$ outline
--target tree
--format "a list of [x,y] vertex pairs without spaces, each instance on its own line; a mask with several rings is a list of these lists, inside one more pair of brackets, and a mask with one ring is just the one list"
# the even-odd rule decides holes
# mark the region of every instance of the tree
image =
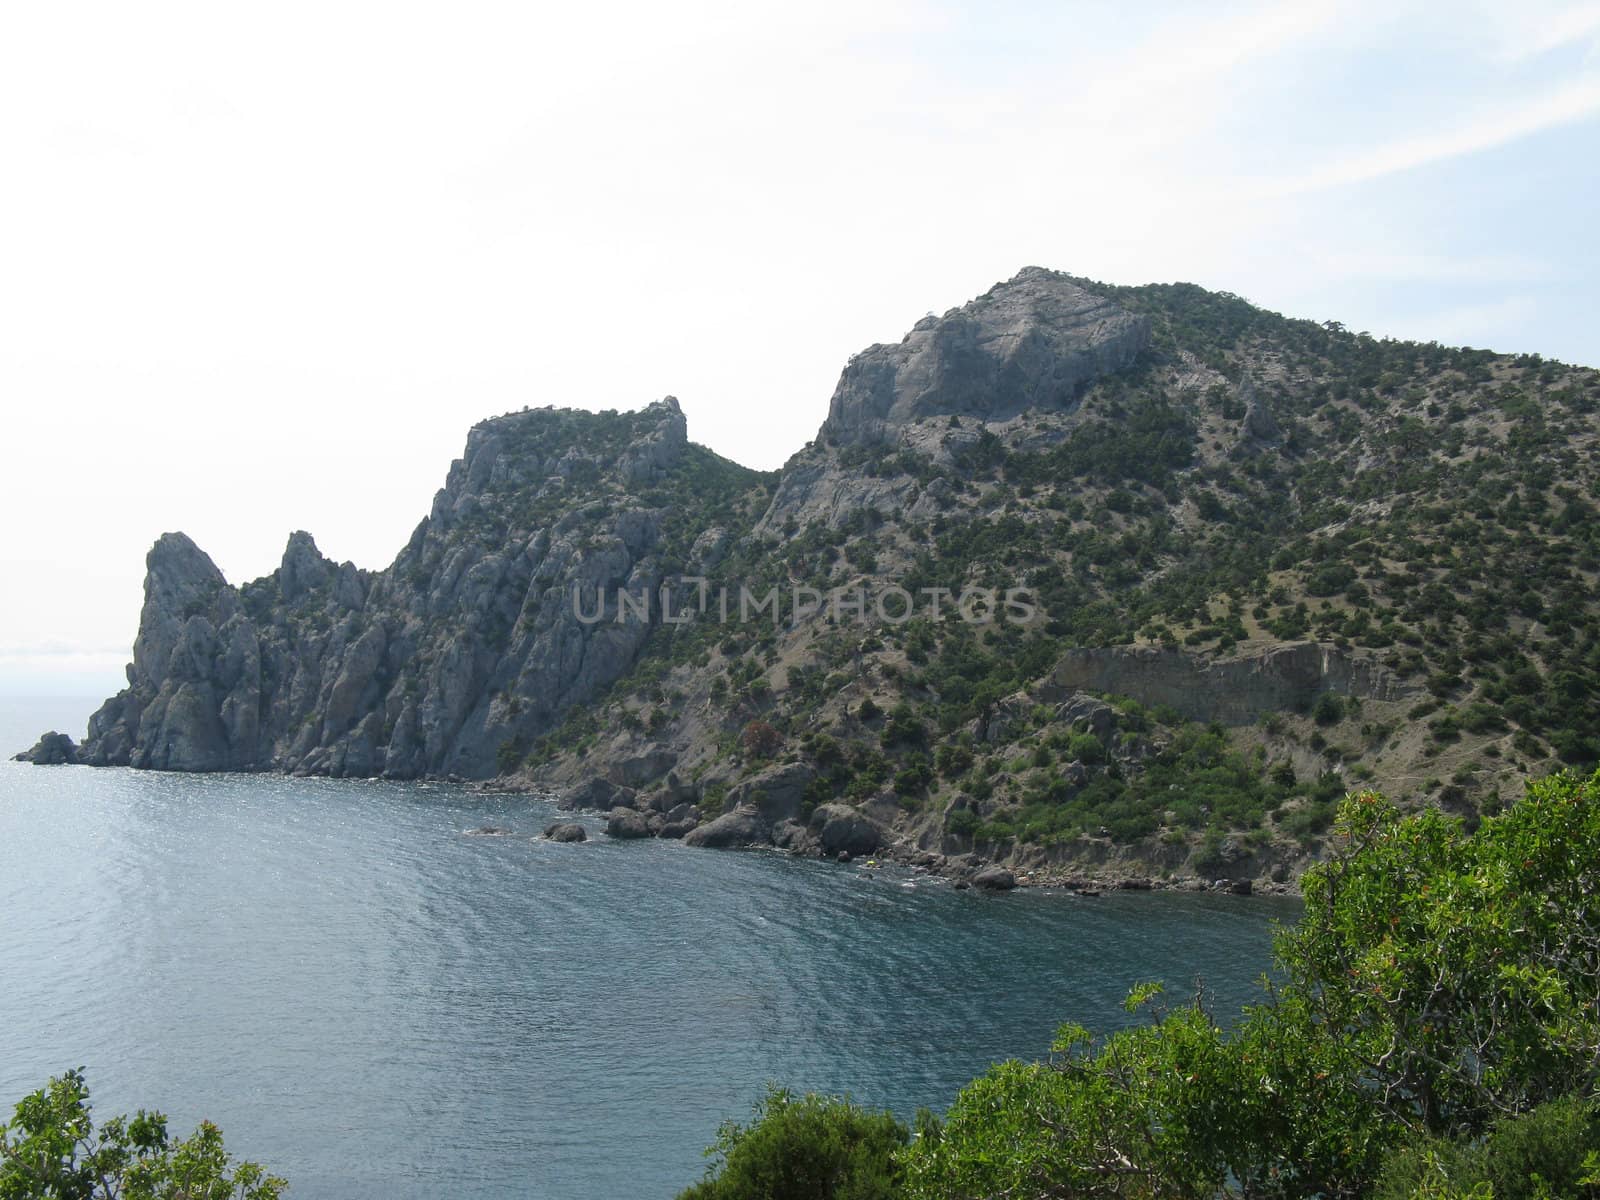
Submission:
[[141,1110],[133,1118],[115,1117],[94,1128],[87,1084],[81,1069],[70,1070],[17,1103],[12,1121],[0,1129],[0,1200],[277,1200],[287,1184],[250,1161],[230,1165],[219,1128],[204,1121],[188,1139],[171,1142],[163,1114]]
[[1296,992],[1313,1004],[1319,1024],[1338,1033],[1350,1070],[1370,1079],[1372,1103],[1405,1128],[1444,1135],[1479,1131],[1489,1122],[1570,1093],[1592,1093],[1600,1070],[1600,775],[1584,780],[1565,775],[1533,782],[1525,798],[1465,837],[1460,821],[1430,809],[1407,816],[1371,792],[1347,799],[1336,827],[1340,851],[1304,879],[1305,918],[1279,939],[1278,956]]
[[776,728],[763,720],[752,720],[745,725],[740,736],[740,744],[743,750],[752,757],[762,759],[772,757],[783,745],[783,738]]
[[716,1144],[706,1153],[716,1159],[704,1180],[680,1193],[679,1200],[891,1200],[899,1195],[899,1168],[893,1155],[909,1141],[909,1131],[888,1112],[871,1112],[844,1098],[798,1095],[774,1086],[755,1107],[755,1119],[747,1127],[731,1121],[723,1125]]
[[[1149,1007],[1155,1021],[1099,1041],[1077,1026],[1063,1027],[1048,1063],[1001,1063],[961,1091],[938,1135],[918,1139],[901,1157],[913,1200],[1070,1197],[1356,1196],[1368,1193],[1379,1180],[1411,1180],[1420,1196],[1484,1196],[1459,1184],[1493,1183],[1494,1196],[1517,1194],[1501,1185],[1529,1162],[1545,1162],[1549,1196],[1592,1197],[1600,1174],[1600,1137],[1590,1105],[1600,1091],[1600,778],[1563,775],[1533,783],[1524,799],[1467,836],[1461,823],[1432,809],[1406,815],[1371,792],[1345,798],[1333,832],[1333,854],[1304,877],[1305,916],[1277,940],[1278,978],[1231,1032],[1217,1026],[1200,999],[1167,1013],[1153,1006],[1154,985],[1134,990],[1128,1008]],[[1457,1160],[1481,1165],[1476,1175],[1440,1175],[1438,1163]]]

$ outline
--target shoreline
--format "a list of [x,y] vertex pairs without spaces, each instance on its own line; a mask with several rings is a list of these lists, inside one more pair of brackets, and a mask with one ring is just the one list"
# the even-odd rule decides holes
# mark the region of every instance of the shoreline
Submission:
[[[1110,892],[1143,892],[1164,891],[1249,897],[1299,898],[1300,892],[1295,876],[1280,880],[1250,876],[1206,880],[1198,876],[1162,874],[1162,868],[1146,863],[1130,864],[1129,870],[1108,870],[1104,864],[1068,863],[1025,866],[970,850],[948,854],[924,848],[904,839],[890,840],[896,831],[884,828],[886,840],[870,851],[829,853],[812,837],[796,836],[790,829],[764,828],[766,838],[702,845],[691,842],[695,849],[768,851],[848,866],[892,866],[910,871],[911,876],[944,880],[957,890],[996,892],[1024,889],[1061,891],[1091,899]],[[603,807],[571,802],[571,793],[535,790],[496,780],[468,784],[476,791],[509,796],[520,796],[546,803],[560,811],[610,818],[603,832],[609,840],[683,839],[683,833],[652,832],[639,810],[625,806]]]

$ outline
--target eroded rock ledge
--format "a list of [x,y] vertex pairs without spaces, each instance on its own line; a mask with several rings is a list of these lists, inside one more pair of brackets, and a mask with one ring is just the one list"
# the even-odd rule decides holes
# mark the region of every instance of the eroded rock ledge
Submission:
[[1279,645],[1257,654],[1227,659],[1207,659],[1172,648],[1132,646],[1070,649],[1058,663],[1041,694],[1087,692],[1127,696],[1147,705],[1168,705],[1188,720],[1235,726],[1252,724],[1271,712],[1307,712],[1321,693],[1363,699],[1401,701],[1420,694],[1422,688],[1406,683],[1375,661],[1324,643],[1302,642]]

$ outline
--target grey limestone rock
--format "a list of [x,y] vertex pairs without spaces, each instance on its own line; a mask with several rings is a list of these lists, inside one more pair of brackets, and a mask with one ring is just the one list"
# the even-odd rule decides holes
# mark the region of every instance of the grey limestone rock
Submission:
[[608,819],[606,833],[614,839],[637,839],[651,836],[652,832],[645,814],[633,809],[620,807],[612,810]]
[[[278,770],[303,774],[488,777],[504,770],[566,714],[631,669],[655,621],[616,622],[615,590],[652,591],[660,581],[661,510],[612,502],[617,488],[655,486],[687,461],[687,426],[676,402],[668,398],[633,414],[602,415],[529,409],[474,426],[425,519],[388,570],[371,573],[327,559],[304,530],[292,533],[275,573],[235,589],[188,536],[163,534],[148,555],[145,598],[126,689],[93,715],[81,752],[85,763],[176,770]],[[571,602],[574,590],[609,599],[599,620],[581,621]],[[639,782],[672,766],[670,756],[658,753],[621,770]],[[538,503],[550,478],[564,478],[559,497]]]
[[745,804],[753,807],[770,827],[799,815],[806,790],[817,775],[814,768],[804,763],[791,763],[769,768],[741,782],[729,790],[725,805],[725,812]]
[[610,781],[619,785],[636,788],[659,779],[677,763],[677,754],[669,748],[662,746],[655,746],[642,753],[613,762],[608,774]]
[[821,435],[838,443],[881,441],[895,427],[930,417],[967,417],[1000,421],[1028,409],[1061,409],[1071,406],[1085,383],[1129,366],[1148,343],[1148,321],[1048,270],[1032,267],[959,309],[922,319],[899,344],[874,346],[850,360],[835,391]]
[[1014,874],[1008,869],[998,866],[988,866],[977,871],[971,878],[971,882],[975,887],[998,891],[1011,890],[1017,886]]
[[825,804],[817,807],[811,815],[809,826],[825,853],[836,855],[842,851],[857,856],[871,854],[884,843],[884,833],[881,827],[854,808],[843,804]]
[[632,807],[637,794],[630,788],[616,784],[605,778],[596,776],[571,789],[556,802],[558,807],[567,810],[609,810],[620,807]]
[[1419,687],[1403,681],[1373,658],[1330,645],[1304,642],[1279,645],[1259,654],[1219,660],[1206,659],[1177,649],[1146,647],[1077,648],[1068,651],[1052,673],[1048,686],[1067,692],[1088,691],[1130,696],[1146,704],[1168,704],[1190,720],[1237,725],[1250,725],[1266,713],[1307,709],[1322,692],[1375,700],[1403,700],[1421,692]]
[[683,840],[687,845],[714,848],[733,848],[770,845],[771,841],[770,827],[754,807],[742,807],[726,813],[686,833]]
[[14,761],[25,761],[37,765],[69,765],[78,763],[78,749],[69,735],[55,731],[51,731],[42,735],[38,742],[30,749],[14,755]]

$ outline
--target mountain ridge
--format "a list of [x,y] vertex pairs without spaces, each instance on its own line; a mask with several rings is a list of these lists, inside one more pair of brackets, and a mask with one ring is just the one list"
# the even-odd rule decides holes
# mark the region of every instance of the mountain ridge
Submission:
[[[383,572],[330,563],[298,532],[274,575],[231,589],[192,541],[166,534],[154,548],[128,688],[93,717],[80,761],[174,769],[497,778],[501,787],[564,787],[641,816],[617,826],[648,832],[745,816],[730,841],[837,849],[829,821],[938,855],[980,852],[1021,865],[1123,858],[1163,870],[1292,876],[1315,852],[1334,793],[1367,780],[1413,799],[1490,812],[1531,773],[1600,756],[1592,730],[1600,678],[1595,491],[1600,375],[1537,358],[1363,338],[1332,324],[1289,320],[1192,285],[1110,286],[1029,267],[970,302],[850,359],[816,438],[774,473],[752,472],[689,442],[682,410],[671,397],[630,414],[533,409],[479,422],[411,540]],[[1037,603],[1029,621],[843,620],[827,606],[789,625],[726,625],[704,618],[709,585],[835,593],[893,584],[908,593],[1025,590]],[[644,620],[625,604],[654,596]],[[1224,692],[1226,703],[1172,704]]]

